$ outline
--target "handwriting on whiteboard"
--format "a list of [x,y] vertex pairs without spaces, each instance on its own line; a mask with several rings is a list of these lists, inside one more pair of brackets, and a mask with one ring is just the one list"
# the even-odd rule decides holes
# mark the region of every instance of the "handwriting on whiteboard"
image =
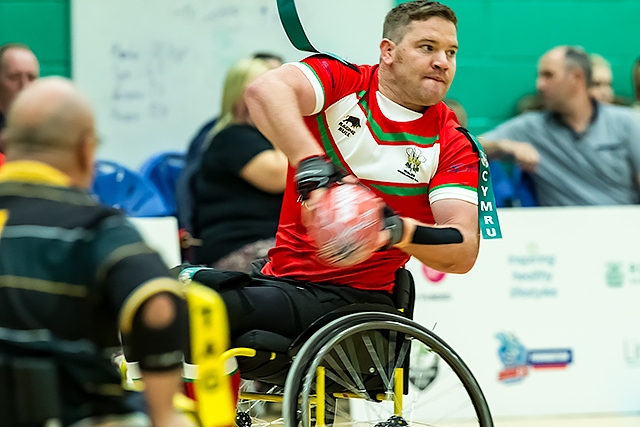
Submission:
[[136,122],[143,118],[161,120],[167,116],[173,107],[165,96],[168,86],[180,84],[172,78],[174,70],[184,65],[190,52],[187,47],[178,46],[169,41],[156,40],[144,46],[133,43],[112,43],[110,54],[111,76],[110,101],[111,109],[110,114],[113,119],[123,122]]

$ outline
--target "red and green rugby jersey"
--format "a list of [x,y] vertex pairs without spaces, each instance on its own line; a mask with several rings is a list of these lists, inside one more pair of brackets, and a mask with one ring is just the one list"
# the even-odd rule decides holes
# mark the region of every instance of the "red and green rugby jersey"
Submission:
[[[442,102],[427,109],[422,115],[393,103],[378,92],[378,66],[357,66],[359,72],[331,58],[324,56],[312,56],[299,63],[287,65],[299,67],[309,79],[316,93],[316,107],[313,114],[305,118],[306,124],[333,163],[354,175],[402,216],[411,217],[427,224],[435,224],[430,203],[445,199],[458,199],[477,204],[478,154],[473,150],[471,142],[456,128],[460,126],[454,113]],[[313,247],[301,222],[301,205],[298,201],[291,168],[288,175],[275,247],[269,252],[270,262],[262,269],[265,274],[305,281],[352,286],[361,289],[391,291],[393,284],[395,270],[407,262],[410,256],[397,249],[375,253],[370,259],[352,267],[336,269],[327,266],[318,261]]]

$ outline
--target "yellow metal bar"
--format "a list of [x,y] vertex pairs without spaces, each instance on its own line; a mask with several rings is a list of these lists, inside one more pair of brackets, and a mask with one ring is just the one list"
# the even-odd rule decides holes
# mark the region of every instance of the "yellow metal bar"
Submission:
[[[270,394],[250,392],[246,392],[240,391],[238,395],[238,400],[250,400],[281,403],[283,401],[283,395],[275,394]],[[309,402],[311,405],[315,405],[318,399],[314,396],[309,396]]]
[[347,399],[361,399],[363,398],[358,395],[353,393],[342,392],[344,393],[333,393],[333,397]]
[[255,357],[256,353],[256,350],[249,348],[231,348],[220,355],[221,362],[222,361],[229,359],[232,357],[242,356],[247,357]]
[[316,427],[325,427],[325,369],[322,365],[317,368],[316,379],[316,396],[317,400],[316,405]]
[[253,400],[269,402],[274,402],[278,403],[283,402],[283,396],[275,394],[269,394],[250,392],[239,392],[239,399],[248,400]]
[[404,382],[403,368],[396,368],[394,374],[394,414],[398,416],[402,416],[402,403],[404,387]]

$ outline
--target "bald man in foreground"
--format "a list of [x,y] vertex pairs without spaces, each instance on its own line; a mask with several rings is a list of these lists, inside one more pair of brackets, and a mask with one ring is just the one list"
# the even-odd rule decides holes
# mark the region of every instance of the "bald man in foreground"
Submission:
[[[181,382],[180,370],[188,335],[187,309],[180,285],[172,278],[158,254],[146,246],[138,232],[118,211],[98,205],[87,191],[92,181],[95,151],[97,143],[92,109],[85,99],[67,79],[46,78],[37,81],[20,93],[10,108],[3,138],[6,149],[6,163],[0,170],[0,356],[11,370],[32,352],[15,346],[15,342],[26,342],[46,348],[47,359],[53,361],[57,367],[62,425],[68,426],[182,426],[189,425],[173,410],[173,398]],[[148,417],[131,404],[133,394],[122,389],[120,376],[111,358],[120,348],[119,331],[123,337],[128,360],[139,360],[145,387]],[[0,412],[10,420],[31,416],[35,426],[46,411],[40,407],[52,402],[32,401],[29,413],[18,414],[17,394],[11,390],[3,408],[0,398]],[[0,388],[6,391],[16,386],[7,380]]]

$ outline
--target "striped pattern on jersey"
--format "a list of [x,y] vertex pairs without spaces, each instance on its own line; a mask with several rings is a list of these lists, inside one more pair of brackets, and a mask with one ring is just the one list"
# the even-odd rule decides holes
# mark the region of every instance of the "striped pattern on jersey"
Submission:
[[[377,83],[377,78],[371,78],[371,87],[348,95],[331,104],[322,112],[316,115],[314,124],[307,122],[322,143],[323,147],[333,162],[350,172],[381,193],[391,196],[419,196],[428,194],[431,202],[447,198],[454,198],[477,203],[477,182],[458,182],[434,183],[433,179],[440,165],[441,147],[441,137],[439,130],[443,123],[440,112],[447,107],[441,104],[432,108],[433,112],[427,112],[424,116],[433,116],[431,121],[422,119],[419,127],[414,123],[393,122],[382,115],[375,100]],[[315,80],[312,85],[316,93],[316,109],[326,103],[326,92],[316,71],[310,72],[306,71],[307,78]],[[313,68],[303,62],[297,66],[305,71]],[[468,141],[462,137],[463,143],[469,145]]]
[[[454,199],[477,204],[478,156],[468,139],[457,129],[459,125],[453,113],[443,102],[430,107],[421,115],[392,104],[399,112],[411,112],[398,119],[394,110],[385,117],[377,100],[377,66],[359,66],[357,71],[325,56],[312,56],[301,63],[293,64],[305,74],[316,94],[315,111],[304,119],[309,130],[334,163],[350,172],[382,198],[384,202],[400,214],[428,224],[435,223],[430,204],[440,200]],[[371,258],[355,266],[337,269],[322,264],[315,255],[315,249],[301,223],[300,204],[297,199],[292,173],[288,174],[275,248],[269,252],[270,260],[263,269],[263,273],[297,280],[345,285],[360,289],[388,291],[392,289],[395,270],[410,259],[407,254],[395,248],[374,253]]]

